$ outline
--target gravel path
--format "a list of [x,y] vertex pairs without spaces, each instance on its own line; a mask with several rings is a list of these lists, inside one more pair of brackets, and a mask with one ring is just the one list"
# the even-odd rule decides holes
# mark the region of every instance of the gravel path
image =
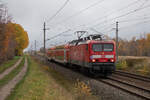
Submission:
[[2,73],[0,75],[0,80],[10,73],[13,69],[14,69],[19,65],[23,58],[20,58],[17,62],[16,64],[11,67],[7,69]]
[[17,84],[18,82],[19,84],[19,81],[23,78],[26,73],[28,65],[27,59],[26,57],[24,66],[17,76],[13,78],[10,82],[0,89],[0,100],[5,100],[7,96],[9,96],[12,90]]

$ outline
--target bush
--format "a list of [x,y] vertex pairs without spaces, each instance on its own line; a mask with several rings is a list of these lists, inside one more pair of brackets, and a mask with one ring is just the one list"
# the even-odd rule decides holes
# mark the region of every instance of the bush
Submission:
[[127,62],[124,60],[119,61],[116,65],[117,69],[122,70],[120,69],[125,69],[129,66],[127,66]]
[[127,65],[127,66],[131,67],[137,64],[139,64],[145,61],[146,60],[142,58],[140,59],[126,59]]

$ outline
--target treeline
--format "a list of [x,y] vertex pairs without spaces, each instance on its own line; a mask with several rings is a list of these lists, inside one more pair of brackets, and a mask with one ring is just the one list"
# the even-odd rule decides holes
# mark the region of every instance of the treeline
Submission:
[[118,51],[120,56],[150,56],[150,34],[144,34],[144,35],[137,39],[134,37],[129,41],[127,40],[120,39],[119,42],[119,49]]
[[23,29],[21,25],[17,24],[11,22],[11,18],[8,13],[7,8],[2,4],[0,4],[0,63],[6,60],[11,59],[16,55],[20,56],[21,55],[23,54],[23,50],[27,47],[29,42],[27,32]]

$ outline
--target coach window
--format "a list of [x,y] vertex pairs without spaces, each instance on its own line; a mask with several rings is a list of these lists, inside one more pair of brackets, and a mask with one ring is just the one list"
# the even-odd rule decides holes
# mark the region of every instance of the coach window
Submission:
[[88,52],[88,44],[86,44],[86,49]]

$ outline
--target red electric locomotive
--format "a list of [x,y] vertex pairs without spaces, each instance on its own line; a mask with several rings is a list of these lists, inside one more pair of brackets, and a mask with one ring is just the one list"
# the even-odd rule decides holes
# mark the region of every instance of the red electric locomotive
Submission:
[[89,36],[84,38],[78,39],[80,40],[75,40],[66,45],[53,48],[54,49],[49,49],[47,53],[49,59],[52,60],[66,64],[71,64],[78,65],[81,67],[75,67],[77,68],[81,68],[81,69],[86,71],[90,73],[99,74],[110,75],[114,70],[115,72],[116,51],[115,53],[115,42],[111,40],[102,40],[101,35],[91,35]]

